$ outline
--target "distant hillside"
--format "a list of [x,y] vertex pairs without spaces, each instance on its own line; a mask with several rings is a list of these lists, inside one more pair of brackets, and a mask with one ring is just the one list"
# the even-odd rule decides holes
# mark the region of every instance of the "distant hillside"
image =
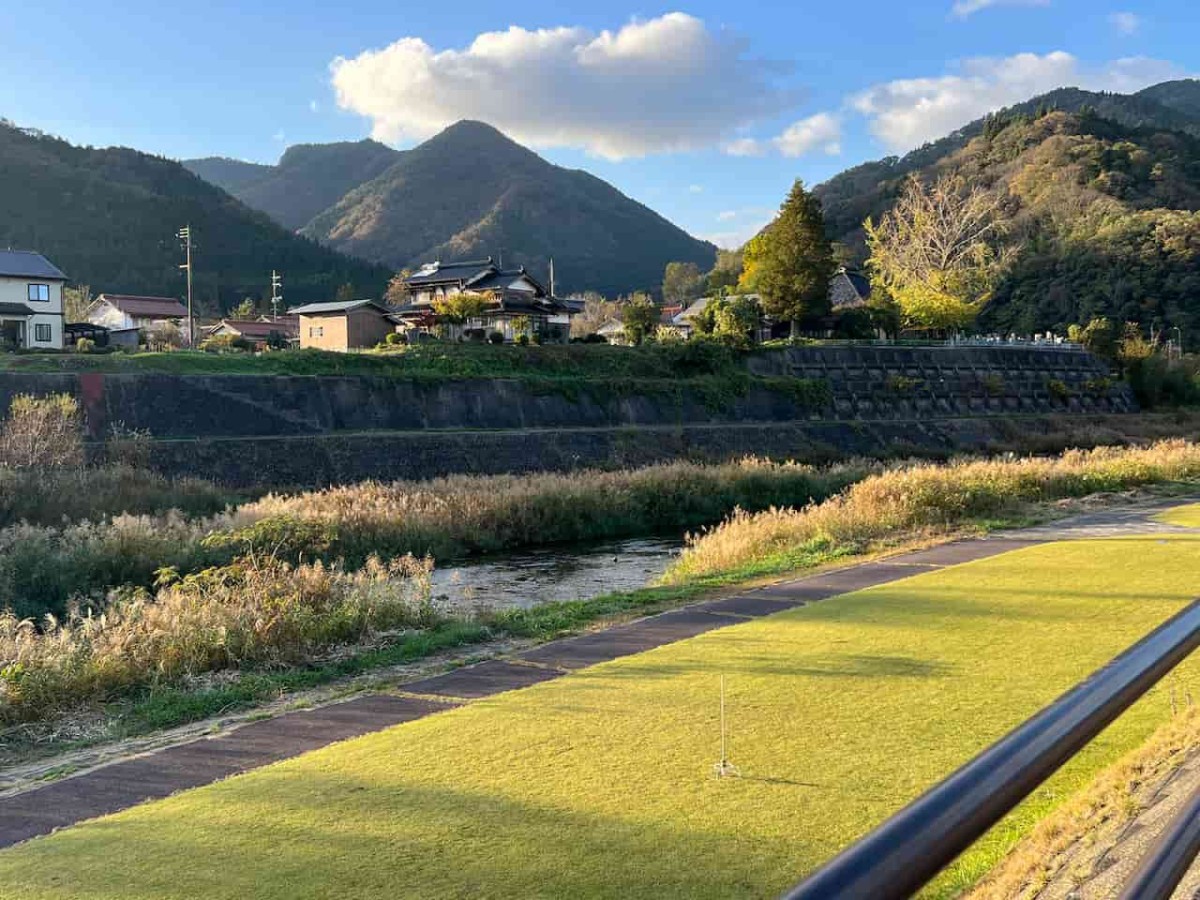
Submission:
[[856,255],[861,255],[863,235],[861,225],[867,216],[877,217],[892,205],[904,176],[912,172],[929,169],[985,132],[989,122],[1004,121],[1020,116],[1033,116],[1040,110],[1057,110],[1065,112],[1093,111],[1097,116],[1127,126],[1175,130],[1200,137],[1200,80],[1188,79],[1159,84],[1133,95],[1091,92],[1073,88],[1063,88],[1038,96],[988,117],[976,120],[945,137],[917,149],[902,157],[889,157],[850,168],[816,187],[813,191],[822,201],[831,236],[849,246]]
[[200,159],[186,160],[181,163],[192,173],[234,195],[269,176],[274,170],[273,166],[248,162],[224,157],[209,157]]
[[[1100,95],[1109,111],[1118,111],[1126,124],[1101,116],[1099,103],[1075,103],[1082,91],[1055,92],[978,123],[903,158],[858,167],[817,188],[826,205],[832,233],[861,259],[866,254],[859,223],[888,209],[909,171],[927,180],[949,172],[1000,194],[1016,258],[982,316],[981,326],[1003,332],[1064,331],[1067,325],[1101,315],[1163,329],[1182,328],[1187,344],[1200,340],[1200,138],[1187,131],[1153,124],[1154,119],[1177,124],[1189,98],[1200,92],[1198,82],[1178,82],[1127,102],[1115,95]],[[1173,105],[1166,113],[1156,113],[1154,96],[1170,93]],[[1079,112],[1062,112],[1063,105],[1078,105]]]
[[185,290],[176,231],[183,225],[191,224],[195,242],[195,287],[197,299],[211,311],[234,304],[244,296],[262,296],[273,268],[283,272],[288,302],[331,299],[339,284],[352,281],[362,295],[380,296],[389,274],[386,269],[347,257],[294,234],[172,161],[123,148],[98,149],[75,147],[66,142],[0,122],[0,245],[40,250],[76,281],[89,283],[95,291],[181,296]]
[[1149,99],[1200,122],[1200,79],[1184,79],[1154,85],[1139,92],[1137,96]]
[[377,178],[358,187],[303,229],[305,234],[346,252],[401,268],[433,260],[502,255],[505,265],[522,264],[542,276],[553,256],[558,291],[593,289],[609,294],[658,288],[668,261],[692,261],[706,269],[715,261],[715,246],[694,238],[653,211],[586,172],[556,167],[486,124],[463,121],[406,153]]
[[218,158],[183,161],[185,167],[235,196],[251,207],[266,213],[281,224],[293,230],[301,229],[318,214],[339,201],[346,193],[379,175],[401,156],[400,152],[368,139],[356,142],[297,145],[288,148],[276,166],[268,166]]

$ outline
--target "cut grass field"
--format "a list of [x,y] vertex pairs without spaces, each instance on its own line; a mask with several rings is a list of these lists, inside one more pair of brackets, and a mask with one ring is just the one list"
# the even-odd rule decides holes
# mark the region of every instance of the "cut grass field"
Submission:
[[1160,515],[1159,519],[1168,524],[1189,527],[1200,528],[1200,503],[1175,508]]
[[[0,852],[0,894],[7,898],[598,896],[771,896],[810,870],[1181,608],[1196,592],[1200,536],[1174,535],[1044,545],[860,592],[721,630],[345,743],[211,786],[123,812]],[[960,860],[928,894],[947,897],[978,879],[1042,816],[1171,715],[1166,690],[1155,690]],[[716,780],[718,677],[727,676],[731,757],[742,777]],[[1200,666],[1192,659],[1176,678],[1194,686]]]

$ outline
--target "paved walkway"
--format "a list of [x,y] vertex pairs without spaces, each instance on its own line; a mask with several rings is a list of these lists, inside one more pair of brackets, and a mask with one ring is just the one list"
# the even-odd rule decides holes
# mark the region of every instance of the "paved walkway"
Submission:
[[[502,658],[493,659],[401,685],[404,695],[371,694],[309,710],[298,710],[238,727],[228,733],[154,751],[0,799],[0,847],[8,846],[69,825],[231,776],[333,743],[417,719],[460,704],[557,678],[571,671],[648,650],[717,629],[831,597],[1060,538],[1070,523],[1062,523],[1042,533],[1014,532],[978,540],[959,541],[754,589],[602,630],[555,641]],[[1163,507],[1140,508],[1125,524],[1127,528]],[[1111,514],[1134,513],[1121,509]]]

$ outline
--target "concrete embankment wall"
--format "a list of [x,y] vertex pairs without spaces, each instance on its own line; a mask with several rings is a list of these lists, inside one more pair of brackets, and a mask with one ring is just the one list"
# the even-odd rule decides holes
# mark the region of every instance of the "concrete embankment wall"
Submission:
[[751,387],[716,399],[670,383],[615,389],[601,381],[567,387],[509,379],[430,381],[368,377],[118,374],[6,374],[0,377],[0,405],[17,393],[68,392],[81,399],[93,439],[101,439],[115,425],[148,431],[157,439],[154,457],[162,471],[202,475],[235,485],[319,485],[367,478],[426,477],[455,472],[497,472],[638,464],[678,457],[715,459],[747,454],[820,460],[858,454],[889,455],[904,451],[939,453],[990,446],[1000,440],[1015,418],[1110,415],[1135,410],[1132,394],[1099,360],[1077,351],[998,348],[817,347],[758,353],[748,358]]

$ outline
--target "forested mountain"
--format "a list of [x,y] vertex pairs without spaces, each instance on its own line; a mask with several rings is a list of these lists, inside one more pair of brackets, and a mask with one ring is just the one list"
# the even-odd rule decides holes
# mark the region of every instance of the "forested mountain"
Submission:
[[1089,94],[1085,103],[1075,89],[1054,92],[968,126],[959,132],[902,158],[859,166],[815,189],[824,202],[831,233],[860,261],[866,256],[860,222],[869,215],[877,218],[891,206],[908,172],[929,181],[943,174],[960,175],[966,185],[985,187],[1000,196],[1012,259],[979,323],[986,328],[1024,333],[1054,329],[1102,315],[1164,329],[1180,326],[1189,342],[1200,339],[1200,136],[1200,120],[1187,118],[1187,110],[1200,101],[1200,81],[1162,84],[1132,97]]
[[340,250],[401,268],[431,261],[502,255],[505,265],[520,264],[543,276],[553,256],[559,292],[590,289],[609,294],[658,288],[669,261],[690,261],[708,269],[715,257],[715,246],[692,237],[656,213],[588,173],[554,166],[484,123],[462,121],[406,153],[377,178],[360,186],[306,227],[304,233]]
[[274,166],[249,162],[225,157],[209,157],[182,161],[183,165],[194,174],[235,196],[241,191],[267,178],[275,170]]
[[366,141],[297,145],[288,148],[276,166],[267,166],[219,158],[212,158],[182,161],[185,167],[235,196],[249,206],[266,213],[281,224],[293,230],[301,229],[318,214],[339,201],[346,193],[379,175],[400,157],[401,153],[373,140]]
[[261,296],[267,288],[272,268],[283,272],[288,303],[331,298],[340,284],[351,281],[363,295],[380,296],[390,274],[386,269],[344,256],[293,233],[172,161],[124,148],[87,149],[3,122],[0,131],[0,245],[41,251],[77,282],[90,284],[94,291],[181,296],[185,291],[177,229],[190,223],[195,244],[195,296],[202,307],[214,313],[248,296]]
[[877,217],[892,205],[904,175],[933,167],[996,125],[1023,116],[1035,116],[1039,111],[1088,112],[1123,125],[1180,131],[1200,137],[1200,80],[1187,79],[1159,84],[1132,95],[1084,91],[1076,88],[1063,88],[1038,96],[993,115],[976,120],[945,137],[912,151],[903,157],[893,156],[853,167],[815,187],[814,192],[821,199],[832,238],[850,246],[856,254],[861,255],[863,238],[862,223],[867,216]]

